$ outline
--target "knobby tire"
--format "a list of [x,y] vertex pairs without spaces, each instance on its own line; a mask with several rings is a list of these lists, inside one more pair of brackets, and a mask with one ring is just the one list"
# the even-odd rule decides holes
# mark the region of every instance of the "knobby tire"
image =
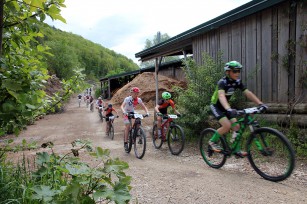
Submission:
[[134,149],[135,155],[138,159],[142,159],[144,157],[146,149],[146,135],[142,127],[138,127],[134,135]]
[[[200,135],[199,146],[201,154],[206,164],[213,168],[217,168],[216,169],[220,168],[225,164],[227,157],[226,155],[221,152],[220,153],[216,152],[213,151],[209,144],[209,141],[212,137],[216,131],[216,130],[211,128],[207,128],[202,131]],[[226,144],[223,138],[222,137],[224,136],[221,136],[219,142],[218,140],[217,144],[224,149],[226,149]]]
[[[280,132],[276,130],[271,128],[267,128],[263,127],[263,128],[256,129],[247,142],[248,158],[251,165],[256,172],[265,179],[276,182],[284,180],[290,176],[295,166],[295,153],[288,139]],[[259,143],[264,150],[258,150]]]
[[156,123],[153,127],[152,134],[152,138],[153,144],[156,149],[160,149],[163,143],[163,142],[162,138],[158,138],[158,130],[157,125]]
[[178,125],[176,124],[171,124],[170,129],[169,127],[168,135],[167,139],[169,148],[172,154],[174,155],[178,155],[183,151],[185,142],[185,137],[183,129]]

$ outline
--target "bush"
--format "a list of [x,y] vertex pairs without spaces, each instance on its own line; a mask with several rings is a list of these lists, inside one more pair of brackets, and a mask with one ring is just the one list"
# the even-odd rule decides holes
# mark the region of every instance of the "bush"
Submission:
[[209,126],[209,116],[211,115],[210,108],[211,98],[217,85],[217,81],[223,76],[224,72],[223,69],[224,65],[220,56],[216,63],[208,54],[204,53],[202,65],[197,65],[191,58],[184,62],[185,65],[184,70],[187,77],[188,86],[186,90],[182,90],[182,89],[178,87],[174,87],[177,98],[177,102],[179,111],[185,115],[179,121],[185,129],[185,133],[188,138],[192,139],[197,138],[201,130]]
[[[60,156],[55,153],[52,148],[53,144],[51,142],[42,144],[42,147],[50,147],[52,153],[42,152],[37,153],[36,160],[36,166],[31,162],[24,157],[22,162],[15,165],[7,162],[2,151],[10,149],[6,147],[0,150],[0,203],[32,203],[30,204],[40,203],[96,203],[96,201],[122,203],[128,203],[131,197],[129,192],[131,188],[130,184],[131,178],[124,173],[124,170],[128,168],[128,164],[118,159],[111,159],[109,150],[104,150],[99,147],[93,153],[90,142],[77,140],[72,143],[73,149],[64,156]],[[99,160],[99,165],[92,167],[90,165],[80,161],[78,157],[81,149],[87,149],[91,156]],[[33,166],[35,166],[35,170],[33,170]]]

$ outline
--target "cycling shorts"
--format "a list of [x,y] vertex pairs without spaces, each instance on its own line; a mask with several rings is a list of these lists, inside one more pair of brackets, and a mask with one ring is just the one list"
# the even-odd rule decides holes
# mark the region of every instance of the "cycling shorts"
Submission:
[[211,104],[210,107],[211,111],[217,120],[219,120],[224,117],[227,117],[229,120],[236,117],[231,117],[227,112],[225,109],[213,104]]

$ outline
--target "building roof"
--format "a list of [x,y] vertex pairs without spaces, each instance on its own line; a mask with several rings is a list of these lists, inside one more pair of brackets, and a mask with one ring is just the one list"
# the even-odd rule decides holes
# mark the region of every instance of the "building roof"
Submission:
[[275,5],[286,0],[253,0],[241,6],[230,11],[215,18],[193,28],[186,31],[167,40],[152,47],[137,53],[135,55],[136,58],[142,58],[139,60],[144,61],[149,60],[161,56],[182,55],[184,50],[186,54],[192,54],[192,38],[199,35],[218,28],[224,25],[252,14]]

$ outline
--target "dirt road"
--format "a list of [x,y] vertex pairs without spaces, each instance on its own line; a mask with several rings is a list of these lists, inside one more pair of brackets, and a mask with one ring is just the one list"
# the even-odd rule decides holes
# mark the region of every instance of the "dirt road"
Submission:
[[285,181],[278,183],[267,181],[254,172],[249,164],[247,159],[229,159],[226,163],[224,167],[218,170],[208,167],[203,161],[196,145],[187,145],[181,155],[177,156],[172,156],[165,143],[159,151],[154,148],[150,137],[153,118],[151,111],[151,117],[143,119],[143,125],[146,131],[147,137],[147,149],[144,159],[140,160],[135,157],[133,151],[129,154],[125,153],[123,147],[123,123],[121,118],[115,120],[115,138],[113,141],[104,135],[105,125],[99,120],[97,112],[90,112],[82,101],[80,109],[75,98],[66,106],[66,110],[63,114],[49,115],[30,126],[18,137],[16,141],[20,141],[24,138],[30,141],[35,140],[39,145],[44,142],[50,141],[54,142],[56,152],[68,150],[71,148],[70,143],[74,140],[80,138],[92,140],[94,145],[110,149],[112,157],[117,157],[129,163],[130,168],[126,173],[133,177],[131,194],[134,196],[130,203],[153,203],[157,204],[172,203],[177,204],[232,203],[295,203],[293,204],[307,203],[307,166],[298,162],[295,171],[291,177]]

